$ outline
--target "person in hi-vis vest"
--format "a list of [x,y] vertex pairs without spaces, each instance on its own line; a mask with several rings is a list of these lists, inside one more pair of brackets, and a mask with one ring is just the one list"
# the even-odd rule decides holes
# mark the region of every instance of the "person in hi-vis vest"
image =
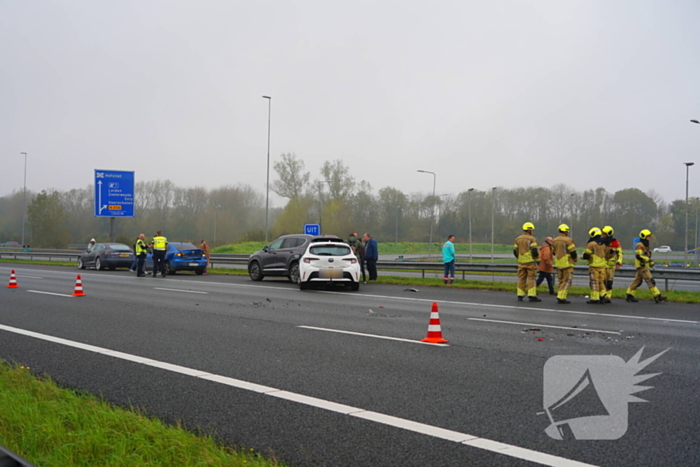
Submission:
[[153,268],[153,276],[154,278],[157,274],[159,270],[162,278],[166,276],[165,257],[168,243],[167,238],[163,236],[161,230],[158,230],[152,240],[153,256],[154,265]]

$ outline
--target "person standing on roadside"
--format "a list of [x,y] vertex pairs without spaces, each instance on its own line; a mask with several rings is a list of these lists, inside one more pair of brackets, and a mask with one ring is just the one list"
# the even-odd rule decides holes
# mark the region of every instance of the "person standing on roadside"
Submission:
[[204,251],[206,258],[207,264],[204,271],[204,274],[208,274],[208,269],[210,266],[210,248],[204,239],[202,239],[199,246],[200,249],[204,250]]
[[571,302],[567,300],[568,291],[571,286],[573,277],[573,267],[577,260],[577,254],[575,245],[573,241],[569,236],[570,228],[567,224],[562,224],[558,227],[559,235],[552,241],[552,247],[555,265],[557,269],[558,282],[557,301],[560,304],[570,304]]
[[444,271],[443,282],[450,285],[453,283],[455,271],[455,259],[456,261],[455,248],[453,243],[455,236],[453,235],[448,235],[447,240],[443,245],[442,250],[443,259],[444,267]]
[[605,290],[600,299],[605,303],[611,303],[614,276],[616,270],[620,269],[623,263],[623,252],[620,241],[613,237],[614,231],[611,226],[605,226],[602,230],[602,236],[606,249],[606,263],[605,286]]
[[539,256],[540,260],[538,268],[538,277],[535,285],[538,286],[546,279],[550,295],[555,295],[553,284],[553,265],[552,244],[553,240],[552,237],[547,237],[544,242],[540,247]]
[[523,234],[516,238],[513,251],[518,263],[517,274],[518,272],[517,297],[518,301],[522,301],[527,292],[529,302],[541,302],[542,300],[537,297],[536,278],[536,273],[537,269],[536,262],[539,256],[539,252],[536,238],[532,234],[535,228],[534,223],[527,222],[522,225]]
[[159,270],[163,279],[166,276],[165,257],[167,250],[168,242],[166,237],[162,235],[162,230],[157,230],[156,234],[153,238],[152,242],[153,254],[153,259],[154,263],[153,268],[153,277],[156,277]]
[[369,276],[369,281],[376,281],[377,277],[377,269],[376,265],[378,260],[378,245],[375,239],[373,239],[368,233],[364,233],[363,239],[365,244],[365,258],[367,265],[367,269]]
[[145,277],[144,265],[147,255],[148,249],[147,245],[145,241],[145,236],[143,233],[138,236],[134,245],[136,256],[137,266],[136,271],[137,273],[137,277]]
[[605,288],[605,282],[606,254],[604,242],[602,238],[602,232],[600,228],[594,227],[589,230],[590,241],[587,245],[582,258],[588,262],[589,266],[590,288],[590,299],[585,303],[590,304],[601,304],[605,303],[601,298]]
[[362,277],[363,277],[363,282],[367,283],[366,282],[365,259],[365,246],[361,239],[356,232],[351,234],[351,236],[348,240],[355,236],[356,241],[354,243],[354,251],[360,265]]
[[132,246],[135,254],[135,259],[131,266],[129,268],[129,272],[135,272],[137,271],[138,261],[138,255],[136,246],[138,241],[140,237],[140,236],[141,235],[137,236]]

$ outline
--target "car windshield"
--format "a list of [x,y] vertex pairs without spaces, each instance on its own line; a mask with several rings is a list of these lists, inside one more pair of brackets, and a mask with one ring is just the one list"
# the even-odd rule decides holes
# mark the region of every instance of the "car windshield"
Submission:
[[344,245],[315,245],[310,248],[309,253],[320,256],[341,256],[350,255],[351,251],[349,247]]
[[194,244],[188,243],[180,243],[178,244],[173,244],[174,247],[178,250],[184,250],[197,249],[197,248]]
[[109,245],[109,248],[113,250],[126,251],[130,251],[130,247],[126,246],[128,245],[118,244],[112,244],[114,245]]

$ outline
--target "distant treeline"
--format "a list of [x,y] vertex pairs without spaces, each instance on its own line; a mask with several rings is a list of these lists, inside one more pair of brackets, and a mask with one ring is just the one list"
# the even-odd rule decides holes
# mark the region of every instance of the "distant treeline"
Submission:
[[[493,223],[494,243],[509,244],[518,235],[524,221],[534,222],[538,239],[555,235],[559,223],[570,224],[576,244],[583,245],[592,226],[612,225],[626,248],[642,228],[649,228],[655,235],[655,244],[670,244],[674,250],[682,251],[685,237],[685,200],[675,200],[668,205],[654,192],[645,193],[637,188],[628,188],[611,194],[601,187],[580,192],[560,183],[551,187],[497,188],[486,191],[464,189],[462,193],[438,196],[419,192],[405,193],[390,186],[376,191],[365,181],[357,182],[350,174],[350,169],[341,161],[326,162],[321,169],[320,178],[312,181],[309,173],[304,171],[304,163],[292,154],[284,154],[274,166],[277,177],[270,189],[288,200],[286,207],[270,209],[270,241],[281,234],[301,232],[304,223],[320,223],[323,233],[346,237],[349,232],[368,232],[380,242],[428,242],[432,225],[434,243],[453,233],[461,244],[469,241],[470,224],[474,243],[490,243]],[[135,218],[116,219],[118,240],[131,242],[139,232],[151,235],[160,228],[169,239],[198,241],[204,238],[216,245],[245,241],[260,241],[265,239],[265,193],[243,184],[210,189],[203,187],[177,187],[170,180],[136,182]],[[94,218],[94,187],[64,191],[27,192],[27,215],[25,227],[25,242],[33,247],[61,247],[77,243],[86,243],[92,237],[105,242],[109,236],[109,218]],[[0,242],[21,240],[24,193],[16,191],[0,199]],[[696,198],[691,201],[689,211],[689,247],[695,245],[697,219],[700,203]]]

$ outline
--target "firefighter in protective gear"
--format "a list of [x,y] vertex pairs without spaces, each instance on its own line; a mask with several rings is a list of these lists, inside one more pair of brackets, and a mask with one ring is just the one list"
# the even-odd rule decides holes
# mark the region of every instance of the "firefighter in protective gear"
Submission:
[[152,241],[153,253],[153,259],[154,263],[153,268],[153,277],[155,277],[160,270],[162,279],[166,276],[165,257],[167,250],[168,243],[167,238],[162,235],[162,230],[157,230],[155,238],[154,236]]
[[537,268],[537,261],[539,254],[537,240],[531,233],[535,228],[532,223],[528,222],[522,225],[523,234],[516,238],[514,246],[513,252],[518,262],[518,276],[517,295],[518,301],[522,301],[527,291],[528,299],[531,302],[539,302],[542,300],[537,297],[536,278]]
[[615,275],[615,271],[621,267],[623,262],[623,253],[620,241],[613,237],[614,233],[614,229],[610,226],[606,226],[602,229],[602,238],[606,248],[606,258],[605,281],[604,283],[605,289],[601,296],[601,301],[605,303],[611,303],[614,275]]
[[604,292],[605,288],[606,251],[605,245],[602,239],[602,232],[600,228],[595,227],[589,230],[590,241],[587,245],[583,255],[583,259],[588,261],[590,282],[590,299],[585,303],[592,304],[601,304],[605,302],[601,300],[601,294]]
[[137,277],[145,277],[144,269],[144,265],[148,250],[145,240],[145,234],[140,234],[135,243],[135,252],[137,259]]
[[552,241],[552,247],[554,259],[554,264],[557,269],[558,285],[557,298],[557,302],[561,304],[568,304],[572,302],[567,300],[568,290],[572,284],[573,274],[573,267],[577,260],[577,254],[575,245],[572,239],[569,237],[570,229],[567,224],[562,224],[558,227],[559,235]]
[[652,236],[651,230],[643,229],[639,235],[640,240],[635,247],[635,260],[636,274],[634,279],[626,291],[627,296],[625,301],[632,302],[640,301],[634,297],[636,290],[645,280],[656,303],[666,300],[667,297],[663,296],[657,287],[655,281],[652,276],[649,267],[653,267],[654,263],[651,258],[652,254],[649,244],[649,240]]

